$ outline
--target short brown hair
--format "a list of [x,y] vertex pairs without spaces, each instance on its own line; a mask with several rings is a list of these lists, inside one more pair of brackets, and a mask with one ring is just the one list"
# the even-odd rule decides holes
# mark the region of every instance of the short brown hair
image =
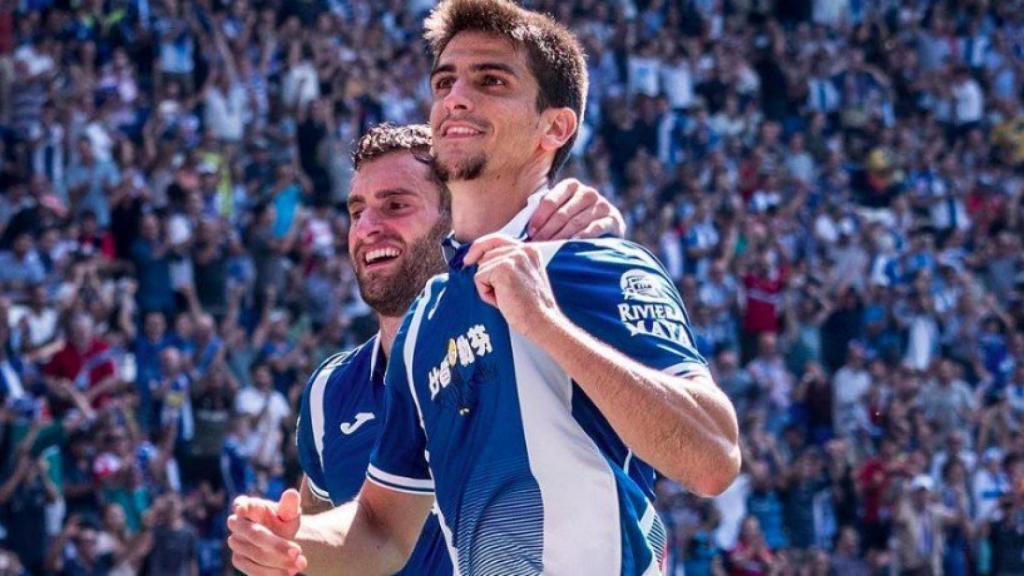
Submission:
[[418,159],[432,164],[431,150],[432,142],[430,127],[422,124],[418,124],[398,126],[388,123],[383,123],[373,127],[359,139],[352,155],[353,167],[357,172],[363,164],[395,151],[408,150]]
[[417,160],[427,165],[430,169],[431,181],[438,185],[442,214],[450,214],[450,193],[437,172],[434,158],[431,151],[432,139],[430,126],[423,124],[414,124],[397,126],[389,123],[383,123],[370,128],[358,141],[352,154],[353,169],[357,172],[364,164],[394,152],[407,151]]
[[[540,112],[551,107],[572,109],[576,114],[578,122],[582,124],[588,88],[588,76],[583,48],[571,32],[548,15],[526,10],[509,0],[442,0],[424,22],[425,38],[429,43],[436,63],[448,43],[459,33],[469,31],[482,32],[504,37],[517,46],[525,46],[528,52],[528,64],[538,83],[539,89],[537,107]],[[578,134],[578,129],[556,153],[548,177],[552,179],[565,162]]]

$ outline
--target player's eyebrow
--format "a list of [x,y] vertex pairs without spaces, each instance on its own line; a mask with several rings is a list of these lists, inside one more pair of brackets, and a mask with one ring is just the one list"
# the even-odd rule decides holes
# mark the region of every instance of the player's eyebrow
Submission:
[[379,190],[374,193],[374,196],[379,199],[385,199],[397,196],[414,196],[417,194],[410,189],[398,187],[399,188],[391,188]]
[[513,77],[518,78],[519,75],[513,67],[507,64],[499,62],[486,62],[478,64],[471,67],[473,71],[496,71],[503,72]]
[[[388,188],[374,191],[370,194],[373,198],[382,200],[398,196],[417,196],[415,191],[405,188],[400,187],[396,188]],[[359,196],[350,196],[347,202],[349,210],[354,206],[359,206],[367,203],[367,199],[361,195]]]
[[[477,72],[484,71],[497,71],[505,73],[518,79],[519,75],[513,67],[507,64],[500,62],[482,62],[470,66],[470,70]],[[430,76],[431,80],[436,76],[440,74],[453,73],[457,72],[454,64],[447,64],[440,64],[433,69]]]

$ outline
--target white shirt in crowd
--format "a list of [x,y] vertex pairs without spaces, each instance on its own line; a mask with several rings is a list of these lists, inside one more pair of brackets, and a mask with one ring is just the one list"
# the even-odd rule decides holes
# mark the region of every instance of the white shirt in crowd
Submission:
[[812,14],[812,18],[815,23],[822,24],[830,27],[838,24],[849,12],[849,0],[815,0],[813,4]]
[[288,70],[283,83],[282,92],[282,100],[287,107],[304,106],[311,102],[320,96],[320,88],[316,70],[311,62],[303,61],[296,66]]
[[904,364],[915,370],[925,370],[931,365],[937,346],[939,335],[938,327],[934,319],[930,315],[922,314],[913,317],[910,321],[908,331],[909,335],[907,348],[904,360]]
[[1001,471],[994,473],[983,467],[974,474],[972,486],[972,494],[975,505],[975,520],[990,520],[995,519],[999,510],[999,498],[1009,492],[1010,484],[1005,473]]
[[858,413],[861,401],[870,388],[871,378],[867,370],[854,368],[849,366],[844,366],[836,372],[833,378],[834,415],[837,431],[841,434],[850,434],[856,429],[858,421]]
[[662,89],[667,96],[670,105],[673,109],[688,108],[692,103],[694,96],[693,76],[688,61],[682,60],[675,63],[662,66],[660,72]]
[[660,63],[656,58],[640,56],[631,56],[628,61],[629,87],[630,93],[637,94],[644,94],[651,97],[657,96],[659,92],[659,73]]
[[15,328],[24,320],[26,322],[28,343],[33,347],[40,346],[50,341],[56,336],[58,324],[58,313],[53,308],[45,307],[37,314],[30,308],[26,306],[12,306],[8,321],[11,328]]
[[246,99],[246,94],[243,86],[239,83],[232,81],[226,94],[216,86],[212,87],[206,96],[205,120],[207,126],[216,137],[222,140],[233,142],[240,142],[244,135]]
[[721,550],[731,550],[737,542],[742,521],[747,514],[747,507],[746,503],[752,489],[749,474],[741,473],[726,491],[714,498],[714,503],[720,515],[720,522],[715,533],[715,540]]
[[953,87],[953,95],[955,99],[955,119],[958,124],[963,124],[980,121],[984,113],[984,96],[981,87],[973,78],[969,78]]
[[291,410],[286,399],[280,392],[273,390],[262,392],[254,388],[246,388],[239,392],[235,400],[235,412],[259,419],[254,422],[252,437],[262,439],[254,455],[256,461],[265,463],[274,461],[279,458],[283,440],[281,425],[284,420],[291,417]]

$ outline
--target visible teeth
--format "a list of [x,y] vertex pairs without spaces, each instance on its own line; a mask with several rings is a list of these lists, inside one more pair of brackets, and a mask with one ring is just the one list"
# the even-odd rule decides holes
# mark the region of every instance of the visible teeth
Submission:
[[456,127],[450,127],[447,131],[448,134],[455,135],[474,135],[479,134],[479,131],[466,127],[454,126]]
[[367,252],[364,258],[366,263],[371,263],[382,258],[387,258],[396,257],[399,255],[399,251],[394,248],[380,248],[382,249],[377,249]]

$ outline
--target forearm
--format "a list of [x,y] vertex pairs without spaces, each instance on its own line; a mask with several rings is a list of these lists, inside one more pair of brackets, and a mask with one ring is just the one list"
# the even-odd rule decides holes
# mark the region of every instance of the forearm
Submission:
[[388,537],[375,520],[368,507],[357,500],[316,515],[303,515],[296,540],[309,563],[304,573],[314,576],[394,574],[404,566],[410,552]]
[[48,503],[56,502],[60,498],[60,494],[57,488],[50,478],[47,473],[41,473],[41,478],[46,494],[46,498]]
[[646,367],[600,341],[560,315],[544,324],[536,340],[584,391],[631,450],[640,458],[668,476],[679,481],[698,494],[709,495],[724,492],[738,473],[740,464],[737,421],[731,402],[715,384],[706,370],[700,368],[682,376],[673,376]]
[[114,376],[111,376],[106,378],[95,386],[88,389],[85,393],[87,399],[92,400],[99,396],[111,393],[119,388],[122,384],[120,380]]
[[23,478],[23,471],[19,469],[15,473],[7,482],[0,486],[0,505],[4,504],[8,501]]

